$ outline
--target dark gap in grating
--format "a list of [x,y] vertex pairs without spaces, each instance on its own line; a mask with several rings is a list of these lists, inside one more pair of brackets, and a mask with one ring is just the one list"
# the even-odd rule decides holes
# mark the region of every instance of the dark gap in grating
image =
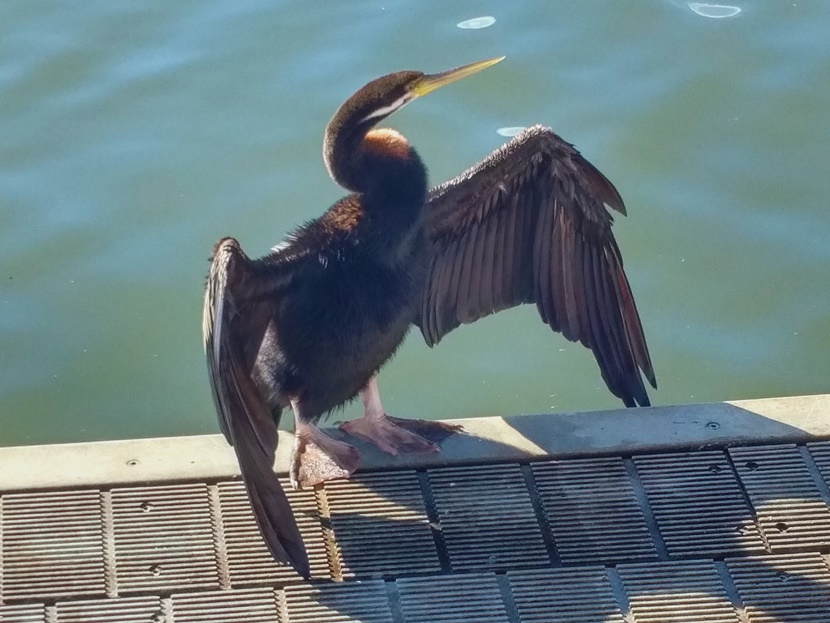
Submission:
[[757,510],[752,503],[749,493],[739,474],[733,458],[727,448],[722,451],[723,454],[731,469],[741,495],[752,516],[752,519],[758,534],[767,552],[772,554],[772,549],[759,519]]
[[437,507],[430,485],[428,475],[426,469],[418,469],[416,472],[430,529],[436,549],[439,562],[442,572],[449,573],[452,571],[449,555],[444,538]]
[[718,575],[725,590],[726,594],[736,613],[741,623],[749,623],[744,607],[727,565],[723,560],[715,560],[714,565]]
[[397,584],[395,579],[385,579],[384,582],[387,598],[394,623],[405,623],[403,611],[401,603],[400,595]]
[[509,623],[521,623],[521,619],[510,585],[510,581],[505,572],[496,572],[496,578]]
[[824,478],[810,450],[803,444],[799,444],[797,448],[806,467],[823,501],[830,507],[830,488]]
[[542,534],[542,538],[551,562],[554,567],[562,566],[562,562],[557,549],[553,533],[547,521],[541,499],[536,488],[536,482],[531,467],[529,463],[519,463],[520,467],[530,498],[532,507],[539,527]]
[[642,513],[657,554],[659,560],[666,561],[670,559],[668,549],[660,531],[646,492],[640,479],[636,467],[632,458],[623,458],[623,464],[636,500]]
[[614,598],[620,611],[623,615],[624,619],[627,623],[634,623],[631,613],[630,603],[624,585],[615,565],[606,566],[606,576],[611,587]]

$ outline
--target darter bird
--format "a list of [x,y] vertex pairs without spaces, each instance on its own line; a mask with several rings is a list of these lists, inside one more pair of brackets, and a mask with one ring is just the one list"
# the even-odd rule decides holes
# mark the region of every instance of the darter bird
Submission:
[[497,63],[501,57],[430,75],[415,71],[394,72],[367,83],[340,107],[325,129],[323,156],[331,178],[350,193],[320,216],[300,227],[260,260],[248,258],[234,238],[222,238],[215,246],[207,281],[203,318],[203,336],[212,391],[223,435],[234,448],[259,529],[274,558],[291,564],[304,578],[309,576],[309,560],[288,501],[272,468],[282,409],[292,408],[296,430],[289,478],[294,487],[308,487],[332,478],[349,477],[361,458],[356,448],[325,433],[316,425],[324,415],[358,395],[365,406],[365,415],[340,427],[348,433],[366,439],[390,454],[436,451],[441,440],[460,428],[441,423],[392,418],[383,411],[375,377],[415,324],[430,347],[458,326],[523,303],[535,303],[544,324],[592,350],[607,387],[628,406],[650,404],[641,373],[656,388],[653,369],[638,314],[612,228],[611,208],[625,215],[624,203],[614,186],[571,145],[541,125],[527,129],[455,178],[429,191],[425,164],[404,136],[391,129],[375,129],[376,124],[415,99]]

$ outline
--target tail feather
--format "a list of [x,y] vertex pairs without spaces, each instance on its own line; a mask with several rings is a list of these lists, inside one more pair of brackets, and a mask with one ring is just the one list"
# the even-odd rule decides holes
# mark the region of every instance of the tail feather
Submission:
[[260,532],[269,550],[275,559],[292,565],[302,577],[308,579],[310,575],[309,561],[301,534],[287,496],[273,470],[273,453],[265,454],[257,451],[249,452],[251,439],[246,438],[252,431],[243,425],[233,425],[236,452],[240,465],[244,482]]

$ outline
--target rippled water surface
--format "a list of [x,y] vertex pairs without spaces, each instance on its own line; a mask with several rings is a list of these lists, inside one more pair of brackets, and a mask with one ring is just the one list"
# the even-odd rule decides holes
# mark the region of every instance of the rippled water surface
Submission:
[[[222,235],[235,235],[252,255],[262,254],[293,226],[319,213],[342,193],[325,175],[320,156],[323,127],[343,98],[376,75],[405,68],[435,71],[505,53],[506,62],[410,106],[390,120],[419,148],[436,182],[452,176],[506,140],[498,131],[543,122],[574,143],[615,182],[627,202],[630,217],[617,219],[616,231],[645,326],[660,385],[652,400],[659,404],[830,391],[830,3],[822,1],[740,0],[738,16],[713,20],[674,0],[478,2],[96,2],[5,2],[0,10],[0,445],[216,432],[200,344],[201,290],[211,246]],[[503,313],[456,332],[431,351],[414,332],[380,379],[386,407],[396,415],[438,418],[615,407],[588,352],[547,331],[529,307]],[[462,28],[457,25],[486,15],[496,19],[488,28]]]

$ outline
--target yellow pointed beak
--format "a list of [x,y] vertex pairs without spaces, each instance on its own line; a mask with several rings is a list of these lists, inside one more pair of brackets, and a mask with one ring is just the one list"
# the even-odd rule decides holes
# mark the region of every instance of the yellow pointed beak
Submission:
[[473,63],[436,74],[425,75],[414,82],[410,87],[410,92],[419,97],[427,94],[441,87],[471,75],[489,67],[503,60],[505,56],[498,57]]

